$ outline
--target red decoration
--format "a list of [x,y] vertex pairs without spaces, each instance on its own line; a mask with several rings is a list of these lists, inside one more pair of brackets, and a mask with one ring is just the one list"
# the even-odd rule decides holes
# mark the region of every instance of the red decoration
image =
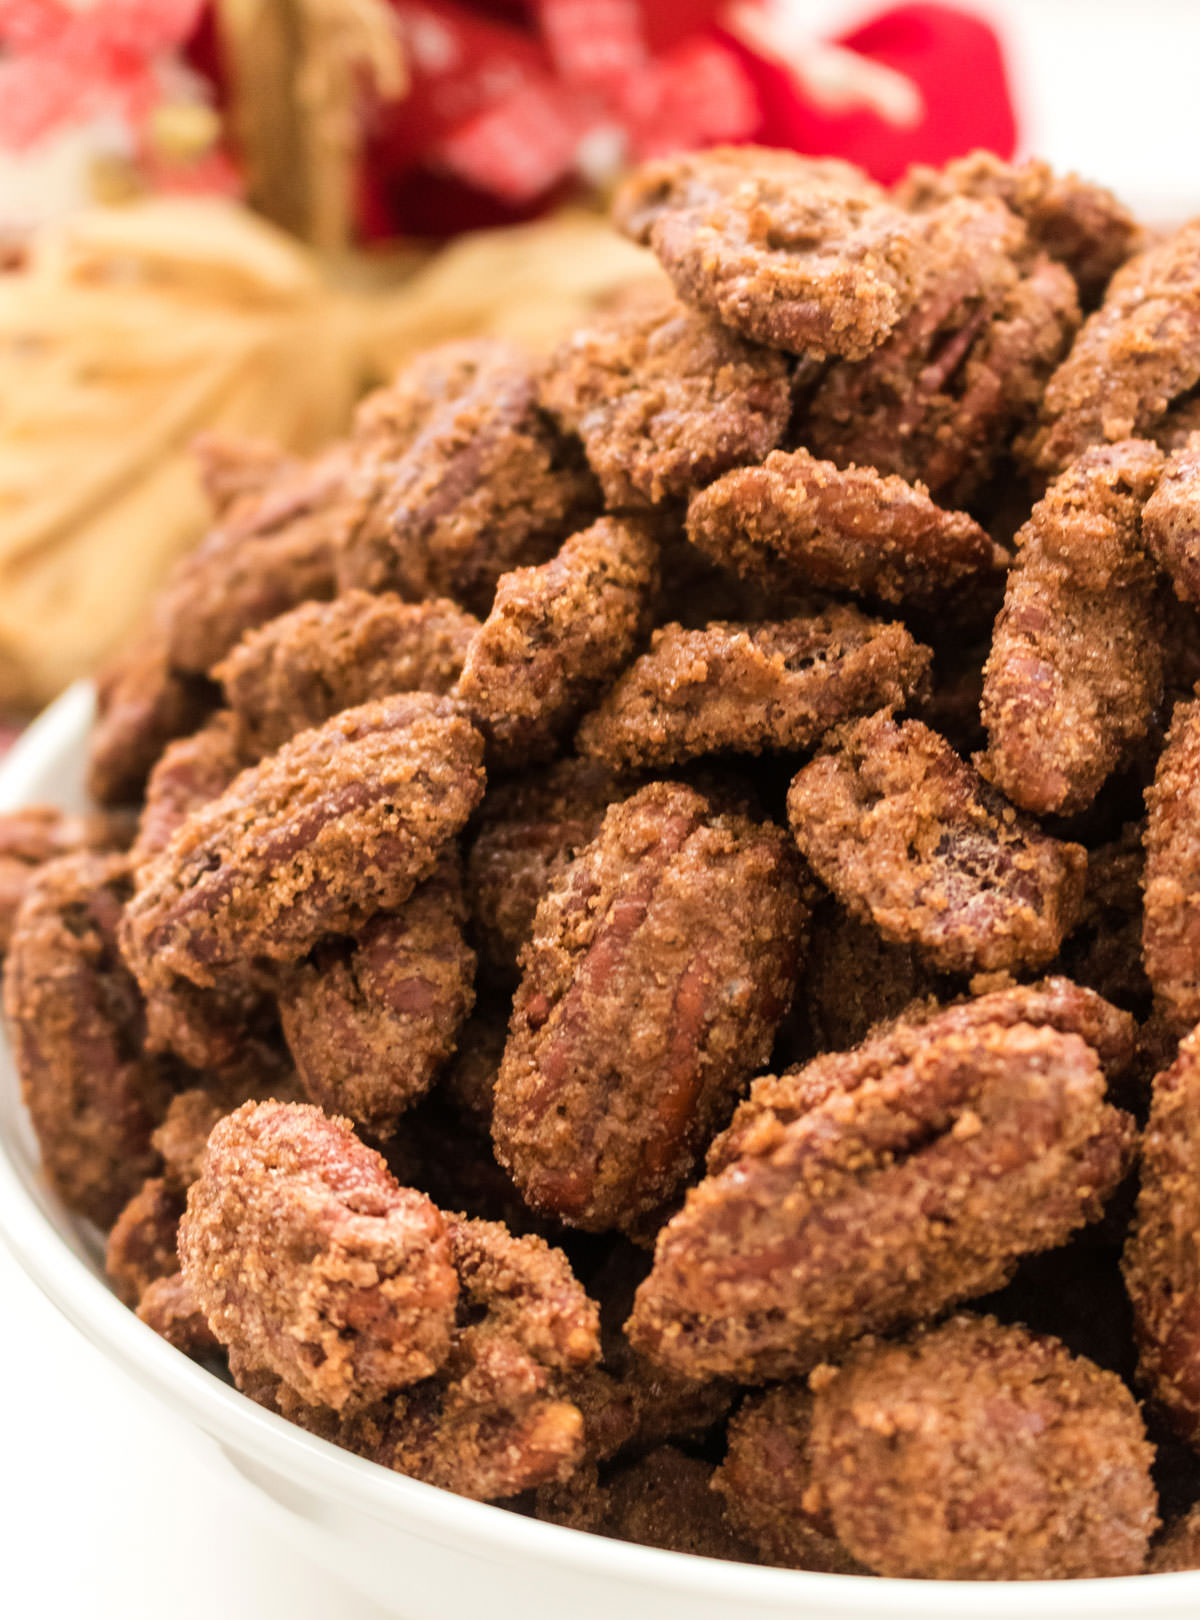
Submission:
[[57,127],[113,111],[138,130],[162,98],[157,65],[165,53],[183,44],[196,27],[205,0],[112,0],[79,9],[63,0],[0,0],[0,144],[21,149]]

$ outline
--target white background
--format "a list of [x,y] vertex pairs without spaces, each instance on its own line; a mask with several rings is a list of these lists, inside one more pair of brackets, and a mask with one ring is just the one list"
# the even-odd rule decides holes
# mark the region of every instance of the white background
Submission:
[[[157,1414],[60,1319],[0,1249],[0,1612],[25,1620],[259,1620],[377,1620],[378,1611],[349,1596],[331,1576],[305,1565],[261,1530],[245,1501],[179,1455]],[[984,9],[1005,21],[1030,149],[1105,182],[1161,222],[1200,212],[1200,174],[1193,85],[1200,52],[1200,6],[1181,0],[1011,0]],[[816,26],[847,25],[871,8],[814,0],[800,7]]]

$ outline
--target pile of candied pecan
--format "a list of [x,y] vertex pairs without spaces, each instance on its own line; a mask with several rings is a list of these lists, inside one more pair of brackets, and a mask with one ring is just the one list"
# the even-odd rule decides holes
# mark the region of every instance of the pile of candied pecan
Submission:
[[616,217],[667,273],[623,294],[544,362],[486,342],[435,349],[363,404],[349,438],[309,464],[224,440],[201,446],[216,526],[170,581],[143,641],[103,679],[89,762],[96,814],[25,810],[0,828],[0,933],[11,1044],[50,1180],[68,1207],[107,1229],[111,1283],[147,1323],[275,1412],[388,1468],[552,1521],[672,1548],[806,1569],[946,1578],[1102,1576],[1197,1565],[1200,1555],[1200,1196],[1200,876],[1200,656],[1200,223],[1150,240],[1107,192],[1045,168],[974,157],[883,191],[844,165],[749,149],[663,160],[626,184]]

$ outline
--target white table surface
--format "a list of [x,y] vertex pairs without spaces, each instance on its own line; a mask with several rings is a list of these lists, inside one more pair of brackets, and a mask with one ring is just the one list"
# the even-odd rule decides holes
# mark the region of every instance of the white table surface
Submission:
[[[307,1565],[260,1526],[242,1493],[203,1470],[180,1470],[172,1456],[171,1433],[125,1378],[107,1366],[35,1290],[0,1246],[0,1377],[4,1414],[0,1438],[0,1612],[25,1620],[260,1620],[378,1620],[380,1612],[350,1594],[329,1574]],[[1192,83],[1200,50],[1200,6],[1177,0],[1012,0],[978,8],[1006,17],[1030,145],[1054,161],[1104,181],[1164,221],[1200,212],[1200,163],[1196,163]],[[872,6],[813,0],[804,7],[817,25],[852,21]]]

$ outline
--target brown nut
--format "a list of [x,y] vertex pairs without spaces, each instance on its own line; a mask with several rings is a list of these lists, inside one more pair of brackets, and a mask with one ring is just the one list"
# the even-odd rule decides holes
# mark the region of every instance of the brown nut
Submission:
[[131,891],[126,857],[84,853],[56,859],[38,870],[17,919],[4,973],[4,1007],[10,1026],[13,1057],[50,1182],[69,1207],[108,1228],[159,1162],[150,1140],[170,1094],[160,1062],[143,1052],[144,1012],[138,988],[117,951],[117,933],[122,909]]
[[[1096,1053],[1077,1036],[1024,1024],[971,1026],[961,1017],[914,1032],[894,1058],[882,1041],[870,1063],[859,1054],[844,1055],[841,1070],[820,1059],[784,1086],[767,1081],[731,1132],[732,1142],[714,1145],[714,1173],[689,1192],[684,1208],[659,1234],[653,1270],[639,1291],[628,1330],[635,1346],[671,1367],[698,1376],[725,1374],[756,1380],[804,1372],[860,1335],[928,1319],[956,1301],[984,1294],[1006,1282],[1021,1255],[1056,1246],[1099,1213],[1128,1166],[1134,1136],[1133,1121],[1105,1101],[1105,1082]],[[785,1094],[778,1114],[768,1103],[775,1088]]]
[[50,860],[82,850],[117,851],[126,848],[134,826],[127,812],[96,812],[84,815],[72,814],[50,805],[32,805],[0,814],[0,958],[7,952],[16,918],[36,871]]
[[1144,965],[1162,1015],[1177,1034],[1200,1021],[1200,844],[1195,833],[1200,812],[1200,701],[1177,703],[1152,786],[1146,793],[1148,815],[1145,834],[1144,903],[1142,941]]
[[308,1098],[327,1110],[345,1115],[380,1138],[392,1134],[402,1112],[423,1095],[455,1048],[457,1034],[472,1005],[475,958],[463,936],[466,908],[457,858],[444,857],[434,875],[424,881],[398,911],[378,914],[350,941],[320,946],[311,958],[282,973],[278,999],[284,1034]]
[[340,1411],[365,1405],[434,1372],[449,1354],[458,1290],[446,1225],[427,1197],[396,1185],[383,1159],[356,1138],[348,1122],[329,1118],[310,1105],[247,1103],[216,1125],[178,1233],[183,1276],[215,1334],[246,1365],[275,1373],[304,1400]]
[[643,165],[624,185],[614,203],[614,221],[629,237],[652,247],[682,299],[754,339],[818,359],[832,353],[859,357],[874,348],[909,307],[913,295],[914,225],[861,171],[849,164],[748,146],[677,155]]
[[585,719],[577,736],[579,751],[619,769],[658,769],[713,752],[800,751],[809,748],[837,723],[884,706],[902,707],[922,690],[932,655],[899,624],[872,620],[850,607],[831,607],[808,617],[759,624],[716,622],[699,631],[670,624],[655,631],[650,648],[623,675],[599,709]]
[[935,601],[966,581],[993,577],[1005,565],[1008,556],[967,513],[942,510],[921,486],[859,465],[842,468],[799,449],[791,452],[773,451],[760,466],[734,470],[691,498],[687,518],[688,537],[706,556],[738,573],[785,590],[847,591],[893,603]]
[[393,594],[374,596],[360,590],[347,590],[330,602],[309,602],[247,634],[212,672],[237,718],[239,745],[250,755],[247,764],[281,746],[300,731],[316,726],[345,709],[400,692],[423,691],[447,695],[459,677],[469,642],[480,626],[475,618],[445,599],[408,604]]
[[1119,1378],[1068,1352],[1059,1341],[984,1317],[959,1316],[900,1345],[863,1343],[840,1369],[822,1368],[813,1377],[810,1502],[820,1503],[849,1552],[879,1574],[900,1578],[976,1580],[1037,1580],[1132,1575],[1141,1571],[1159,1515],[1149,1467],[1154,1457],[1135,1400]]
[[236,718],[228,709],[218,712],[192,734],[170,742],[158,758],[147,780],[137,835],[130,852],[133,867],[139,867],[163,851],[190,814],[220,796],[252,761],[243,749]]
[[456,694],[501,761],[516,764],[552,755],[560,737],[628,662],[649,626],[652,600],[657,583],[657,547],[648,529],[634,522],[605,517],[565,542],[553,558],[539,567],[515,570],[500,578],[490,614],[470,644]]
[[1174,1062],[1153,1080],[1150,1116],[1142,1140],[1140,1187],[1134,1224],[1124,1255],[1123,1272],[1134,1311],[1141,1381],[1175,1426],[1195,1446],[1200,1446],[1200,1261],[1194,1239],[1200,1217],[1200,1190],[1193,1167],[1200,1137],[1200,1041],[1195,1030],[1181,1042]]
[[899,723],[884,711],[846,727],[829,740],[834,746],[796,774],[788,796],[789,819],[799,847],[820,878],[856,918],[870,921],[890,941],[915,945],[933,966],[947,973],[1040,967],[1053,959],[1081,911],[1087,855],[1081,846],[1052,839],[1014,812],[940,737],[918,721]]
[[682,786],[659,783],[610,810],[598,837],[576,860],[538,909],[495,1094],[493,1136],[498,1156],[532,1204],[584,1229],[628,1228],[676,1191],[746,1077],[767,1057],[774,1032],[790,1001],[807,907],[782,834],[737,815],[714,816],[706,799]]
[[683,496],[737,465],[758,461],[781,440],[792,410],[787,362],[777,352],[750,344],[719,323],[686,309],[665,289],[656,285],[628,293],[617,309],[599,315],[563,343],[552,358],[541,386],[542,403],[568,430],[579,434],[611,510],[636,509]]
[[373,591],[395,590],[412,601],[444,594],[481,615],[488,611],[499,577],[512,569],[545,561],[564,537],[594,518],[599,504],[594,483],[579,455],[538,407],[536,371],[517,350],[499,341],[481,339],[442,345],[418,357],[387,390],[360,410],[355,439],[380,441],[362,452],[355,480],[370,496],[339,557],[339,584]]
[[256,956],[281,961],[300,959],[326,933],[350,933],[377,912],[398,907],[433,867],[443,845],[459,831],[483,793],[482,739],[448,699],[410,692],[347,711],[318,728],[301,734],[258,766],[241,774],[221,797],[192,814],[163,853],[141,868],[123,932],[123,948],[147,988],[181,978],[202,986],[216,985],[222,973]]
[[1142,534],[1147,550],[1169,576],[1180,600],[1194,605],[1200,603],[1200,433],[1192,433],[1171,455],[1155,491],[1146,502],[1142,516]]
[[1036,814],[1070,815],[1082,811],[1150,729],[1163,693],[1162,624],[1155,570],[1140,545],[1140,513],[1163,468],[1162,454],[1148,441],[1132,439],[1086,451],[1051,487],[1017,537],[1018,550],[984,672],[981,712],[990,743],[977,762],[981,773],[1017,805]]
[[132,804],[138,802],[150,771],[166,746],[176,738],[190,734],[202,724],[213,705],[212,688],[200,677],[180,675],[170,664],[165,635],[154,625],[97,674],[97,718],[88,740],[87,787],[93,798],[104,805]]
[[600,764],[568,757],[540,772],[531,772],[489,789],[476,821],[478,829],[467,859],[468,891],[473,914],[474,934],[483,963],[503,983],[516,982],[518,954],[530,937],[538,904],[575,858],[598,835],[608,807],[627,796],[633,784]]

